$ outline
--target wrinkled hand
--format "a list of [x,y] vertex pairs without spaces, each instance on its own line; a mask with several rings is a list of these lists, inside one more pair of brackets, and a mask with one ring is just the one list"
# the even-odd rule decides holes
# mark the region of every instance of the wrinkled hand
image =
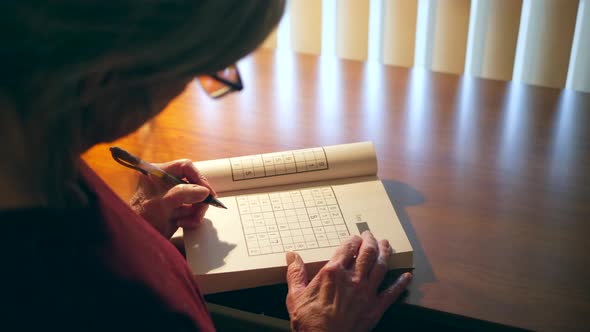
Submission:
[[165,171],[182,179],[186,179],[191,184],[180,184],[173,187],[153,175],[141,176],[135,193],[130,202],[131,207],[167,238],[170,238],[179,227],[193,228],[201,223],[209,205],[201,202],[211,193],[216,195],[204,176],[200,173],[191,161],[187,159],[183,159],[161,164],[154,164]]
[[304,263],[299,255],[291,252],[287,253],[287,272],[288,292],[286,303],[291,320],[291,326],[293,331],[368,331],[374,328],[387,308],[400,296],[410,282],[412,277],[411,273],[405,273],[392,285],[380,291],[379,287],[387,271],[387,261],[392,254],[392,249],[387,240],[377,241],[370,232],[366,231],[360,236],[355,235],[350,238],[339,247],[332,258],[309,283]]

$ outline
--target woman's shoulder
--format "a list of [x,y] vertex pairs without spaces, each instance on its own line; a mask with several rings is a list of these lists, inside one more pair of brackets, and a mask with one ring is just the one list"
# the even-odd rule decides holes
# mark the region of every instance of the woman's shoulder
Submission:
[[[126,224],[123,220],[112,220],[96,207],[69,209],[33,208],[0,211],[0,259],[3,271],[0,277],[0,286],[4,304],[10,304],[12,317],[17,317],[32,328],[56,327],[60,330],[74,330],[91,321],[97,329],[112,330],[134,329],[139,326],[161,329],[205,329],[213,328],[199,293],[187,279],[177,277],[183,268],[170,263],[171,257],[160,262],[147,253],[141,254],[141,243],[151,237],[142,228],[131,220],[132,225],[121,228],[111,225],[119,223]],[[168,257],[166,250],[152,242],[153,251]],[[46,320],[26,320],[26,316],[43,316]],[[182,310],[182,304],[192,303],[189,310]],[[156,284],[156,280],[166,280],[166,285]]]

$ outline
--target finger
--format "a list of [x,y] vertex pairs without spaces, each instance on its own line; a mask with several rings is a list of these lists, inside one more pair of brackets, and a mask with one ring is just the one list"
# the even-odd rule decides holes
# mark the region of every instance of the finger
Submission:
[[392,254],[392,248],[387,240],[382,240],[378,242],[379,248],[379,255],[371,272],[369,276],[369,283],[374,286],[374,289],[378,289],[384,278],[388,270],[388,262]]
[[370,231],[364,231],[361,235],[362,239],[362,243],[359,249],[358,256],[356,260],[355,276],[361,280],[367,278],[372,270],[379,255],[379,249],[378,244],[376,240]]
[[303,289],[307,286],[308,282],[306,269],[303,261],[300,256],[296,253],[292,252],[287,252],[286,256],[287,266],[287,274],[286,276],[289,292],[295,294],[299,291]]
[[347,269],[353,262],[357,254],[362,241],[361,237],[357,235],[353,235],[343,242],[336,250],[330,261],[332,263],[340,264]]
[[159,167],[168,172],[178,177],[185,178],[191,183],[200,185],[208,188],[213,196],[217,196],[216,192],[211,186],[205,176],[199,172],[199,171],[192,161],[188,159],[180,159],[168,163],[158,164]]
[[165,207],[171,210],[175,209],[185,204],[192,204],[202,202],[209,194],[209,189],[205,187],[199,185],[193,184],[180,184],[172,188],[162,197],[162,201]]
[[197,204],[201,204],[199,203],[195,204],[189,205],[183,205],[176,208],[174,210],[172,214],[171,218],[175,220],[184,218],[191,217],[194,215],[197,210]]
[[178,213],[178,217],[175,219],[178,226],[189,229],[194,228],[201,224],[202,224],[206,212],[209,206],[210,205],[202,203],[198,203],[190,206],[185,206],[178,208],[182,210]]
[[183,205],[175,209],[172,214],[172,219],[179,219],[189,217],[196,217],[200,215],[204,215],[204,213],[207,209],[209,205],[205,203],[195,203],[191,205]]
[[350,278],[348,270],[340,263],[328,262],[318,273],[310,283],[309,287],[313,287],[319,293],[318,298],[320,302],[325,304],[332,303],[336,300],[336,294],[339,292],[345,292],[352,289],[351,288],[343,289],[342,286],[347,284],[346,279]]
[[[147,221],[161,234],[166,238],[170,238],[178,228],[173,221],[167,218],[158,218],[157,216],[162,212],[167,213],[162,201],[159,199],[151,199],[149,200],[145,200],[141,205],[143,209],[139,212],[142,216]],[[152,219],[155,214],[156,217]]]
[[400,276],[396,282],[381,292],[378,297],[378,305],[382,314],[403,292],[409,284],[412,278],[412,273],[406,272]]

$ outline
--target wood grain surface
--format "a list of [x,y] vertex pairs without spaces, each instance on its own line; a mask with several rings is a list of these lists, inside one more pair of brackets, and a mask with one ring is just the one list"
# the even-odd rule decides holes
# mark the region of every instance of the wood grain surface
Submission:
[[[262,50],[238,63],[246,89],[220,100],[210,100],[194,82],[159,115],[133,134],[114,143],[151,162],[162,162],[180,158],[203,160],[368,140],[375,142],[379,163],[379,176],[384,182],[415,251],[415,277],[405,302],[409,305],[516,327],[538,330],[588,330],[590,320],[590,94],[481,79],[323,57]],[[114,163],[105,143],[88,150],[84,158],[122,198],[127,199],[133,191],[138,175]]]

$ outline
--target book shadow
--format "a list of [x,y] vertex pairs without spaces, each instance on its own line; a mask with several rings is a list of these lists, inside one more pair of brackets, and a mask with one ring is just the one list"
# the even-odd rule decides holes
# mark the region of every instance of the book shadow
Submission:
[[[409,296],[413,302],[422,298],[423,294],[420,290],[420,286],[437,280],[427,256],[426,256],[407,212],[408,207],[419,205],[425,203],[425,198],[422,194],[412,187],[405,183],[393,180],[382,180],[385,189],[403,228],[413,249],[414,273],[414,277],[410,286],[410,290],[405,292],[404,298]],[[387,275],[383,283],[383,287],[393,283],[400,275],[409,270],[392,270]]]

